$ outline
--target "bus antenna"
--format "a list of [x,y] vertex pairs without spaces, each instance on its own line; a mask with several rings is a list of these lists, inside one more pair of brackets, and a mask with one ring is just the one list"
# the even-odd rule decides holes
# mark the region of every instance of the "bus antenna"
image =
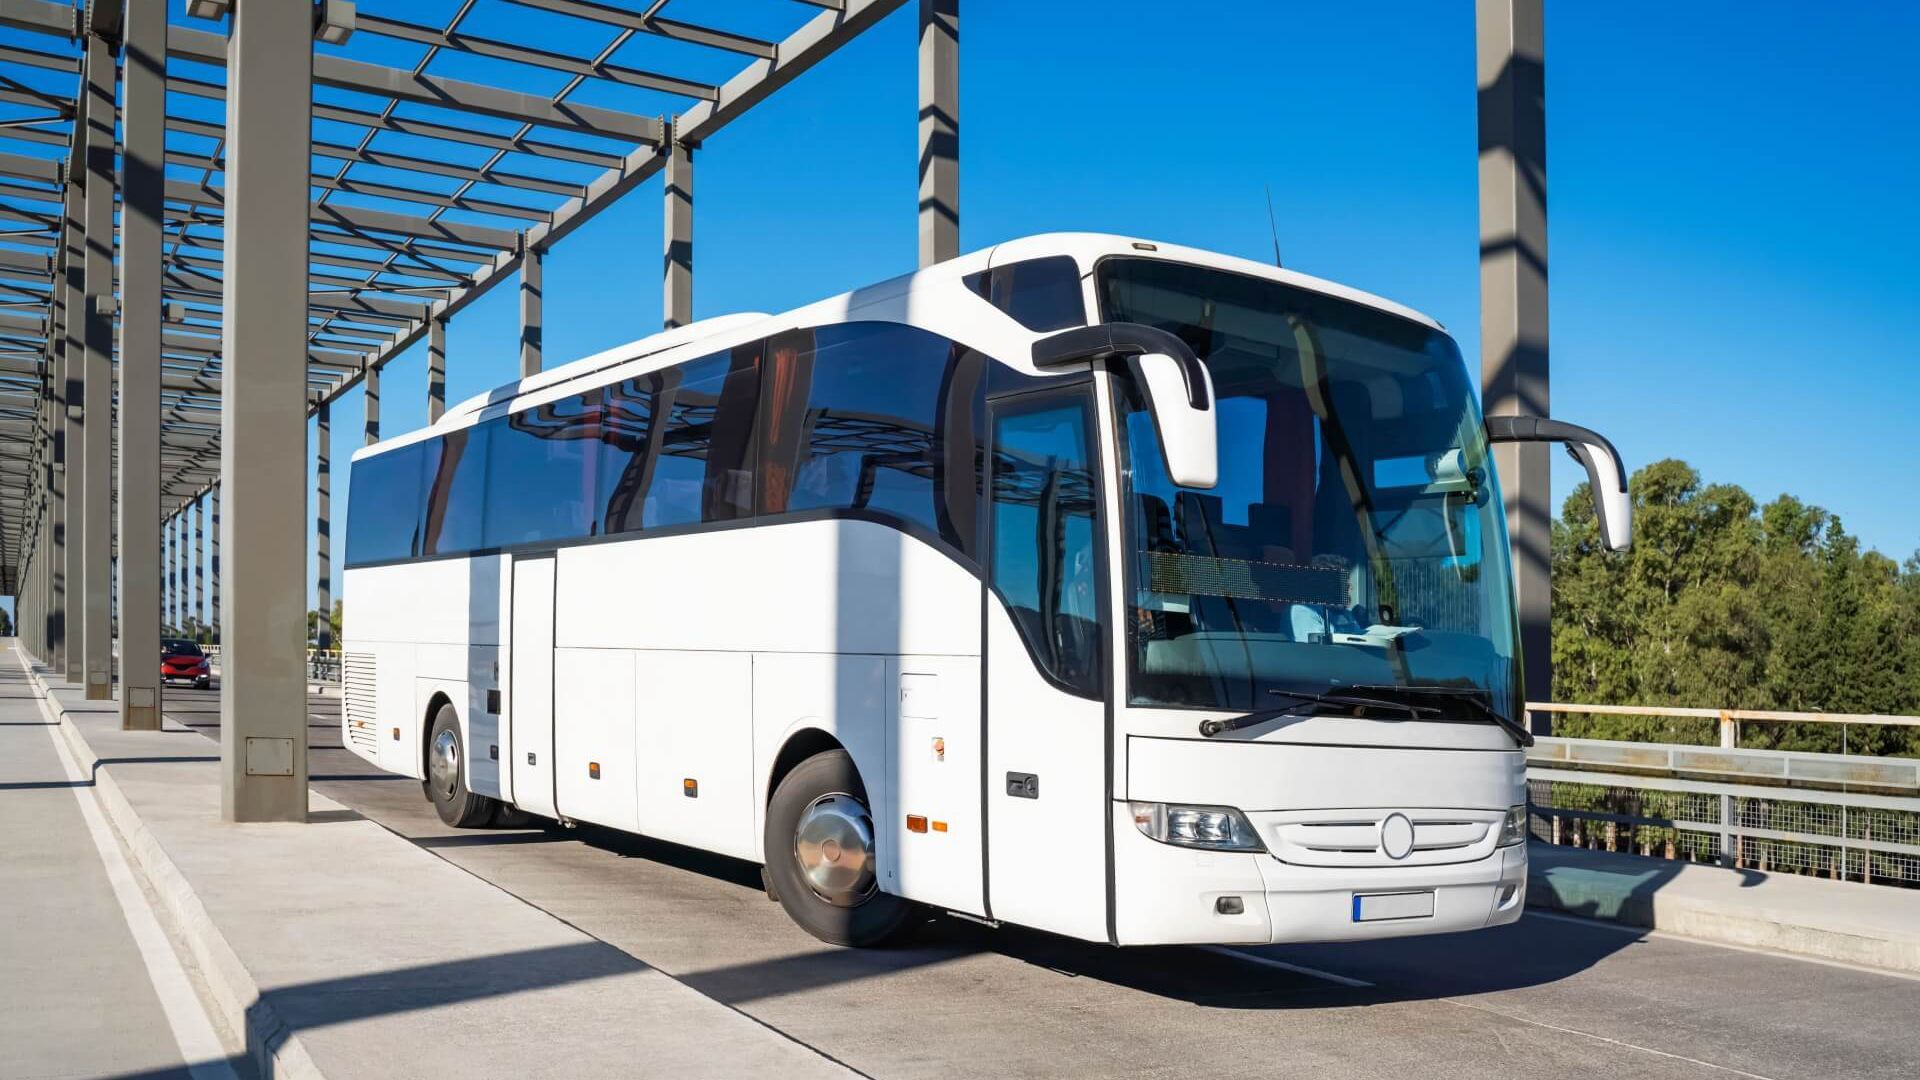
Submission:
[[1265,189],[1267,208],[1274,252],[1274,260],[1277,268],[1283,266],[1277,231],[1277,226],[1272,203],[1270,183],[1264,185]]

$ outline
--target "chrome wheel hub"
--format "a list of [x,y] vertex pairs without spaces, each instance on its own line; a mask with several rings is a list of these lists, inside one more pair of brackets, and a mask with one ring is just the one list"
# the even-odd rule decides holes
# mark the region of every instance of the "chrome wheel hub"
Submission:
[[430,784],[434,793],[443,800],[450,800],[455,794],[459,776],[459,746],[457,734],[449,728],[437,734],[429,749],[427,764]]
[[811,890],[822,899],[838,907],[854,907],[866,901],[875,890],[873,826],[867,807],[858,799],[846,793],[831,793],[814,800],[801,814],[795,830],[794,855]]

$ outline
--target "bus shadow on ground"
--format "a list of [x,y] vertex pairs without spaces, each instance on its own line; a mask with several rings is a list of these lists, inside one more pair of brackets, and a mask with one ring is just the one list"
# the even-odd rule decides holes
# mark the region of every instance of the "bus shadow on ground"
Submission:
[[[991,952],[1064,979],[1085,979],[1196,1006],[1235,1009],[1282,1009],[1378,1004],[1492,993],[1548,985],[1577,975],[1646,939],[1644,934],[1614,923],[1534,916],[1506,926],[1472,932],[1341,943],[1288,945],[1111,947],[1011,925],[994,927],[929,910],[902,942],[892,947],[857,951],[830,946],[737,965],[678,974],[679,980],[729,1005],[850,984]],[[623,858],[643,859],[762,893],[758,864],[587,824],[571,829],[554,824],[536,830],[512,829],[413,839],[428,848],[578,842]],[[1656,864],[1635,884],[1633,903],[1646,903],[1678,869]]]

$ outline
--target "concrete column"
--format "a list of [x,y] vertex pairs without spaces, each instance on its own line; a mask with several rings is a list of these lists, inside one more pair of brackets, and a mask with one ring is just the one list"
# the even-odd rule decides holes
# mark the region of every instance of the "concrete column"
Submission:
[[664,189],[663,327],[669,330],[692,322],[692,303],[693,147],[675,140],[669,140]]
[[86,98],[84,220],[85,252],[83,271],[86,296],[83,330],[86,416],[84,506],[85,517],[83,595],[85,692],[88,700],[110,700],[113,696],[113,443],[115,263],[117,56],[116,44],[97,33],[85,37],[84,90]]
[[124,729],[155,730],[161,728],[162,688],[158,675],[160,627],[160,435],[166,40],[166,5],[134,2],[126,12],[123,130],[123,180],[121,236],[120,394],[118,413],[119,636],[122,658],[143,658],[121,664],[120,718]]
[[193,531],[188,563],[193,580],[192,606],[189,615],[188,623],[202,625],[206,624],[205,589],[205,497],[195,499],[193,506]]
[[379,441],[380,435],[380,368],[369,366],[363,376],[363,405],[364,415],[363,444],[369,446]]
[[543,270],[544,254],[540,249],[529,247],[523,254],[521,265],[520,302],[520,377],[525,378],[540,371],[542,366],[543,296]]
[[308,225],[313,16],[310,4],[243,1],[234,5],[227,49],[227,165],[225,191],[221,484],[230,502],[221,524],[225,564],[221,686],[222,816],[229,821],[304,821],[307,813],[307,711],[304,660],[304,565]]
[[[77,686],[85,683],[85,585],[86,481],[85,327],[87,306],[84,284],[85,249],[83,184],[85,175],[84,155],[74,155],[75,169],[65,190],[63,236],[64,260],[63,280],[56,286],[64,292],[63,347],[62,369],[64,386],[66,467],[64,568],[65,602],[62,620],[65,638],[61,678]],[[85,131],[89,94],[80,93],[74,123],[77,130]]]
[[184,600],[183,547],[183,511],[177,511],[168,521],[168,578],[169,582],[167,623],[174,635],[179,635],[183,631],[185,605]]
[[172,540],[172,516],[161,519],[159,552],[160,566],[159,577],[162,635],[171,635],[174,629],[173,620],[173,606],[174,588],[171,544]]
[[65,229],[61,231],[62,252],[55,257],[60,268],[51,289],[51,315],[48,340],[48,374],[44,389],[47,405],[49,456],[46,475],[47,495],[47,590],[45,618],[46,647],[41,657],[54,678],[65,674],[65,502],[66,440],[65,317],[64,261]]
[[321,403],[316,412],[316,511],[315,520],[316,590],[318,616],[315,640],[317,647],[323,650],[331,648],[330,615],[332,603],[332,588],[330,538],[330,403]]
[[446,334],[446,320],[438,316],[429,316],[428,384],[428,404],[427,419],[430,424],[441,418],[445,410]]
[[959,0],[920,0],[918,61],[919,83],[919,190],[918,235],[919,263],[923,267],[959,254],[958,214],[959,178],[958,70]]
[[222,579],[220,557],[221,515],[221,488],[215,484],[208,495],[211,530],[209,534],[209,549],[206,555],[210,585],[209,617],[214,644],[221,643],[221,584]]
[[[1482,397],[1486,414],[1549,416],[1548,289],[1544,75],[1544,32],[1542,0],[1476,0],[1480,206]],[[1512,546],[1525,692],[1528,700],[1551,701],[1550,506],[1551,446],[1543,443],[1504,444],[1495,450]],[[1551,733],[1550,713],[1534,714],[1534,731],[1542,735]]]

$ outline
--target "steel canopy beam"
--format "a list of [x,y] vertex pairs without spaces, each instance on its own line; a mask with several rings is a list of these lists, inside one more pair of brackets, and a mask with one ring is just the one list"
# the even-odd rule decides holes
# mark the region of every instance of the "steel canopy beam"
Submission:
[[[632,142],[656,144],[664,137],[661,120],[592,106],[556,102],[542,96],[418,72],[410,72],[327,54],[313,56],[313,84],[604,137],[611,136]],[[169,39],[169,55],[214,65],[226,64],[226,40],[221,34],[174,26]]]

